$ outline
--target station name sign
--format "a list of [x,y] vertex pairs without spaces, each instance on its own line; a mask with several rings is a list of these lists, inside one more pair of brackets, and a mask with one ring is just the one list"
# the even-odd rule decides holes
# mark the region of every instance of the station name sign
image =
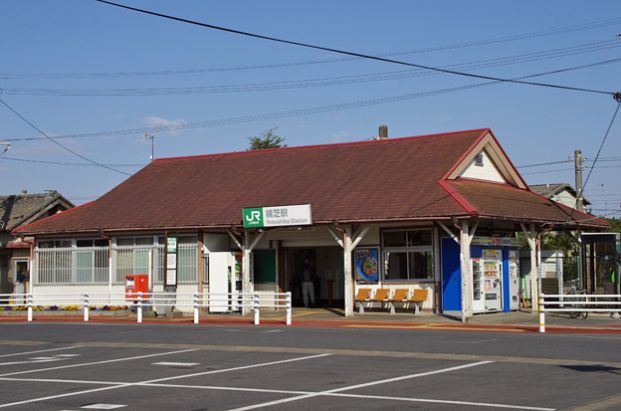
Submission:
[[303,205],[295,205],[281,206],[265,207],[243,208],[243,228],[257,228],[272,227],[287,226],[312,225],[311,204],[305,204]]

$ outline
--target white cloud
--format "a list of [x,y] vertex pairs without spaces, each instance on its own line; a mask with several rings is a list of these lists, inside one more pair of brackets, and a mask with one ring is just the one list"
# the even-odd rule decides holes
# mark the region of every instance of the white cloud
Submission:
[[173,130],[177,127],[185,125],[187,122],[182,119],[178,119],[174,120],[156,116],[143,116],[142,121],[149,127],[168,127],[172,128],[171,134],[175,134],[177,133]]

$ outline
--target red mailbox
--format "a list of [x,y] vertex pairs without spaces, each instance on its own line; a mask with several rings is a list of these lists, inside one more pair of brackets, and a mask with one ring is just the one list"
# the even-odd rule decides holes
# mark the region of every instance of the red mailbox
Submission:
[[142,292],[143,296],[143,299],[146,299],[148,292],[148,274],[132,274],[126,275],[125,288],[125,296],[126,300],[136,301],[138,298],[138,292]]

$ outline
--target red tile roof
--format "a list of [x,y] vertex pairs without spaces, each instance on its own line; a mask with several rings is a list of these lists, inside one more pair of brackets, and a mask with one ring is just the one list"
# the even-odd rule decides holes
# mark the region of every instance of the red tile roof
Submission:
[[537,222],[570,225],[579,224],[587,226],[604,228],[608,226],[606,222],[586,213],[582,213],[574,209],[553,201],[541,195],[528,190],[518,188],[505,184],[463,179],[444,182],[476,209],[478,215],[511,220],[529,220]]
[[420,219],[469,215],[473,213],[438,183],[446,172],[490,130],[486,128],[452,133],[374,141],[286,148],[185,157],[158,159],[94,202],[20,229],[19,233],[40,234],[83,232],[224,227],[241,224],[242,207],[311,204],[314,223]]

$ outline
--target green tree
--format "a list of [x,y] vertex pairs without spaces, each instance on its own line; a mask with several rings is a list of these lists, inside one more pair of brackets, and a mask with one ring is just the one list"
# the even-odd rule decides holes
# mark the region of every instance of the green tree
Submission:
[[248,150],[256,150],[274,148],[282,148],[288,145],[284,144],[285,138],[277,135],[273,132],[277,129],[273,128],[262,132],[259,136],[255,136],[249,137],[249,146]]
[[608,231],[613,232],[621,232],[621,219],[617,218],[602,218],[602,219],[610,224],[610,227]]

